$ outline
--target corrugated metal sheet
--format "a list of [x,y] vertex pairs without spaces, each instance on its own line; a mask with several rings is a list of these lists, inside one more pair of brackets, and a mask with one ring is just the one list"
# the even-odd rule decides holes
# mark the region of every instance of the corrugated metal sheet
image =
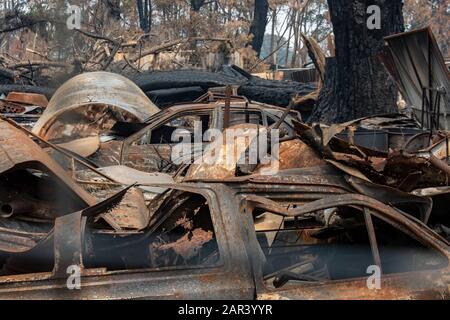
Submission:
[[[397,83],[399,89],[407,102],[411,106],[419,121],[422,117],[422,100],[424,88],[439,88],[446,94],[441,94],[440,101],[441,106],[440,113],[440,129],[450,130],[450,75],[436,41],[430,28],[426,28],[395,35],[385,38],[390,52],[384,57],[386,67]],[[433,105],[435,104],[436,94],[435,90],[432,94]],[[425,120],[429,116],[425,111]]]

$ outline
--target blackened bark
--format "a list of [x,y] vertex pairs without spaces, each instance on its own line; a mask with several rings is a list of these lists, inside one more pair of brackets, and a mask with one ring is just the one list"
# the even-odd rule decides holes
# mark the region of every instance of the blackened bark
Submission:
[[136,3],[138,12],[139,20],[139,24],[141,29],[144,30],[146,26],[146,21],[144,15],[143,5],[142,0],[136,0]]
[[144,15],[146,22],[146,29],[143,31],[148,32],[150,31],[149,11],[149,0],[144,0]]
[[109,10],[110,14],[114,19],[119,20],[121,19],[121,16],[122,12],[120,6],[120,1],[118,0],[104,0],[104,3],[108,10]]
[[196,12],[200,11],[201,7],[205,4],[206,0],[192,0],[190,1],[192,10]]
[[[328,123],[339,123],[366,116],[378,114],[396,112],[397,91],[393,82],[389,77],[377,56],[383,50],[384,44],[383,38],[388,35],[404,31],[402,8],[402,0],[328,0],[329,8],[335,37],[336,53],[335,58],[329,58],[326,65],[325,80],[317,105],[309,121],[318,121]],[[369,5],[378,5],[381,10],[381,29],[370,30],[367,26],[367,20],[370,15],[366,13]]]
[[259,57],[263,43],[265,31],[267,23],[267,18],[269,7],[268,0],[255,0],[254,15],[249,34],[252,36],[252,41],[249,43],[257,53]]
[[151,30],[151,26],[152,22],[151,20],[152,14],[152,5],[151,0],[136,0],[139,18],[139,23],[140,27],[143,31],[147,33]]

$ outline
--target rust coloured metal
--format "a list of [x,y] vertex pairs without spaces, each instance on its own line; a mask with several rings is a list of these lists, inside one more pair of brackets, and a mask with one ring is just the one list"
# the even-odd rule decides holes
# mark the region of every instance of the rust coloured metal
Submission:
[[158,245],[154,248],[161,251],[170,250],[168,249],[174,250],[174,252],[182,257],[187,260],[197,255],[198,251],[202,246],[213,238],[213,233],[210,231],[206,231],[200,228],[192,230],[184,235],[174,243],[164,244]]
[[[320,166],[325,164],[325,161],[321,158],[319,154],[306,144],[299,139],[294,139],[287,141],[281,142],[279,148],[278,166],[279,170],[282,170],[298,168],[303,168]],[[260,173],[263,169],[268,167],[270,165],[260,165],[255,169],[254,174]]]
[[[20,126],[15,122],[8,119],[2,119],[5,121],[12,127],[16,128],[19,131],[26,136],[28,135],[34,138],[45,146],[46,146],[60,153],[69,159],[73,162],[79,163],[90,170],[112,182],[115,182],[115,180],[98,170],[96,168],[83,158],[77,157],[76,154],[70,152],[58,146],[47,141],[35,134]],[[53,159],[50,156],[49,158],[55,163]],[[71,173],[74,174],[74,172]]]
[[[66,217],[67,223],[59,217],[55,237],[55,267],[52,273],[46,273],[0,277],[0,297],[19,298],[55,295],[69,299],[90,298],[140,298],[161,297],[203,299],[222,297],[269,299],[410,299],[449,298],[448,287],[445,283],[450,275],[449,267],[429,271],[382,275],[382,289],[375,291],[367,288],[366,278],[362,278],[316,283],[295,283],[277,288],[265,287],[262,271],[264,260],[256,249],[259,245],[255,235],[250,208],[261,207],[286,216],[302,216],[309,212],[337,206],[353,206],[370,209],[372,215],[415,237],[428,246],[441,253],[446,259],[450,258],[449,243],[418,221],[411,220],[395,209],[369,197],[355,194],[337,194],[329,196],[318,194],[319,199],[288,210],[281,203],[285,197],[295,199],[296,192],[303,194],[302,185],[280,184],[274,181],[311,181],[311,186],[320,181],[284,173],[275,177],[238,177],[240,183],[227,182],[230,188],[219,182],[203,182],[153,186],[177,189],[181,192],[206,194],[213,213],[216,235],[225,246],[221,251],[226,267],[166,270],[128,270],[110,271],[103,268],[87,268],[84,263],[82,252],[83,217],[89,219],[113,208],[121,201],[127,189],[98,205]],[[212,235],[204,229],[195,228],[185,219],[172,220],[176,225],[190,231],[182,234],[177,241],[161,245],[157,248],[175,251],[186,259],[195,256],[196,250],[210,241]],[[81,291],[68,290],[58,282],[59,274],[71,263],[80,263],[84,285]],[[246,185],[252,181],[260,181],[259,185],[254,184],[252,189]],[[70,246],[61,246],[69,240]],[[176,206],[184,207],[183,201]],[[305,235],[303,241],[310,241]],[[323,247],[326,242],[319,242]],[[256,197],[252,193],[262,195]]]
[[[54,138],[60,131],[69,130],[69,126],[82,124],[80,119],[86,119],[86,124],[80,131],[75,128],[73,134],[83,138],[83,131],[87,129],[95,130],[104,123],[103,129],[110,128],[117,120],[126,121],[142,122],[159,110],[133,82],[120,75],[106,72],[92,72],[79,75],[67,81],[54,94],[42,116],[35,125],[33,129],[34,133],[46,139]],[[86,125],[92,120],[98,121],[97,127]],[[79,120],[74,121],[75,117]]]
[[35,106],[39,106],[45,108],[47,107],[48,103],[48,101],[45,95],[32,93],[16,92],[10,92],[7,96],[5,100],[9,102],[12,102],[22,104]]
[[64,184],[76,194],[77,198],[83,203],[91,205],[97,201],[94,198],[72,181],[72,180],[62,168],[24,133],[5,120],[0,119],[0,173],[4,173],[19,168],[31,168],[42,169],[48,172]]
[[150,218],[148,210],[146,206],[144,197],[141,191],[136,188],[130,188],[123,197],[122,201],[116,206],[107,212],[101,214],[101,218],[103,219],[112,227],[117,231],[126,230],[141,230],[147,227]]
[[[262,128],[259,124],[245,123],[227,127],[235,110],[249,111],[249,102],[237,99],[229,93],[223,96],[208,95],[201,98],[215,100],[214,105],[195,104],[175,107],[150,118],[147,126],[128,137],[125,142],[111,141],[98,145],[97,135],[79,153],[72,147],[51,144],[39,135],[36,140],[70,156],[64,147],[86,156],[94,153],[122,165],[91,170],[109,181],[92,181],[107,190],[100,203],[77,185],[74,165],[72,178],[20,129],[10,122],[0,120],[0,176],[23,168],[41,170],[62,182],[79,198],[81,208],[74,213],[53,217],[54,228],[21,230],[21,225],[14,225],[16,215],[32,210],[15,193],[0,206],[0,251],[10,255],[3,269],[13,271],[6,276],[0,276],[0,298],[58,297],[67,298],[181,298],[202,299],[222,297],[244,299],[422,299],[431,298],[450,299],[450,242],[427,225],[432,220],[433,200],[428,195],[446,194],[448,190],[423,190],[410,194],[408,188],[444,185],[450,176],[450,166],[444,161],[449,151],[445,132],[426,140],[423,133],[417,133],[415,121],[398,115],[370,117],[331,127],[296,123],[297,137],[289,137],[280,144],[277,174],[263,175],[264,165],[256,166],[247,172],[239,171],[238,162]],[[184,115],[194,115],[198,112],[210,112],[212,127],[228,130],[242,129],[244,137],[251,129],[257,129],[244,141],[235,138],[232,144],[214,140],[205,150],[217,149],[219,160],[233,149],[234,161],[190,165],[184,178],[173,179],[168,175],[143,173],[125,166],[131,164],[143,171],[149,154],[157,152],[159,157],[169,157],[171,148],[155,148],[150,141],[135,143],[156,126],[168,123],[181,109]],[[382,271],[382,289],[375,292],[367,287],[366,277],[334,278],[332,262],[340,247],[358,250],[367,245],[367,254]],[[388,259],[384,260],[385,246],[403,244],[398,234],[415,239],[426,251],[438,254],[440,259],[430,261],[431,269],[393,273],[387,272]],[[74,292],[66,289],[67,267],[79,265],[84,289]],[[387,151],[377,145],[361,143],[357,134],[366,131],[386,137]],[[289,108],[275,120],[275,127],[288,123]],[[383,236],[382,222],[394,230],[395,241]],[[353,260],[344,255],[342,267],[353,271]],[[43,129],[50,136],[59,130],[47,131],[61,114],[57,111],[53,123]],[[78,179],[80,184],[90,184],[90,173]],[[33,269],[31,273],[20,274],[20,268],[27,265]],[[135,183],[111,196],[121,185]],[[296,244],[300,248],[294,255],[289,252]],[[29,264],[30,260],[42,262],[44,266]],[[448,177],[436,177],[442,170]],[[282,260],[281,254],[290,254],[287,260]]]

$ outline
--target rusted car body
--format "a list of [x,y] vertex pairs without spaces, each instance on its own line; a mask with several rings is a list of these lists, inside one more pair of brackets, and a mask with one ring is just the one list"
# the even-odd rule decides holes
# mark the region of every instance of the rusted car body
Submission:
[[[449,299],[450,253],[449,243],[417,219],[368,196],[357,194],[339,171],[328,168],[313,167],[294,171],[285,171],[274,177],[252,176],[231,178],[224,181],[195,181],[178,184],[153,185],[170,189],[154,200],[148,207],[151,217],[148,227],[141,233],[104,232],[93,226],[93,218],[120,202],[127,189],[93,207],[56,219],[54,230],[35,248],[35,255],[9,257],[17,263],[41,261],[43,256],[48,256],[47,270],[37,273],[13,274],[0,277],[0,297],[6,299],[255,299]],[[72,265],[81,266],[81,290],[68,290],[66,269]],[[378,265],[382,273],[379,288],[369,287],[366,269],[371,265]],[[409,239],[403,243],[394,239]]]
[[[91,196],[71,179],[71,178],[62,168],[22,131],[18,129],[16,124],[6,119],[0,119],[0,152],[1,156],[0,165],[0,174],[5,174],[20,170],[29,169],[45,171],[58,180],[60,184],[65,185],[65,189],[70,190],[73,195],[73,201],[80,204],[89,205],[93,205],[97,200]],[[64,190],[60,190],[62,196]]]
[[[69,175],[44,151],[24,133],[16,123],[6,119],[0,119],[0,245],[0,249],[9,252],[19,252],[26,251],[35,246],[42,235],[52,228],[52,221],[57,217],[95,204],[98,200],[73,181]],[[48,223],[34,223],[44,221]],[[22,221],[24,219],[29,222]]]
[[[392,259],[407,259],[408,254],[402,255],[404,248],[388,253],[389,246],[396,247],[395,241],[386,245],[386,229],[381,228],[381,219],[403,233],[420,238],[430,236],[428,246],[434,249],[437,242],[441,243],[439,252],[448,257],[449,242],[437,235],[422,223],[406,214],[373,198],[359,194],[355,194],[351,187],[339,181],[339,175],[327,175],[326,180],[319,173],[319,168],[298,171],[296,175],[284,174],[274,178],[258,176],[245,178],[237,178],[235,182],[229,181],[228,184],[247,201],[246,212],[255,214],[255,209],[277,212],[283,216],[285,225],[280,225],[269,231],[275,230],[282,245],[278,248],[272,244],[270,254],[264,253],[265,258],[254,263],[259,266],[259,276],[255,276],[257,298],[262,299],[443,299],[449,299],[449,270],[447,262],[443,262],[442,267],[434,270],[414,270],[395,264]],[[317,214],[321,211],[326,214],[329,209],[343,208],[347,206],[358,209],[363,218],[364,225],[359,231],[367,233],[366,249],[372,253],[366,263],[379,266],[382,274],[379,289],[368,288],[366,265],[351,277],[346,277],[357,269],[358,261],[362,261],[365,255],[358,251],[358,244],[354,243],[343,249],[336,245],[335,257],[330,259],[325,273],[317,267],[310,272],[299,273],[304,277],[288,273],[274,277],[274,271],[267,267],[268,262],[276,264],[287,256],[290,260],[297,252],[284,251],[283,245],[295,245],[296,236],[302,238],[301,243],[322,246],[334,246],[332,238],[319,233],[324,232],[304,219],[309,218],[308,213],[317,218]],[[258,230],[258,226],[255,222],[257,243],[256,250],[260,251],[264,243],[258,236],[268,232],[264,224],[262,230]],[[289,236],[296,227],[299,233]],[[340,264],[345,275],[339,274]],[[307,262],[300,261],[300,267],[305,266]],[[337,259],[340,254],[344,259]],[[286,235],[280,236],[283,231]]]
[[[128,128],[133,125],[122,124],[122,128],[113,128],[111,132],[100,136],[101,143],[100,150],[89,158],[100,167],[114,165],[125,165],[141,171],[150,172],[174,172],[185,159],[172,159],[172,151],[177,142],[172,140],[172,135],[176,129],[183,130],[191,135],[193,143],[195,135],[199,133],[199,150],[195,150],[195,146],[192,142],[193,159],[202,153],[205,146],[210,142],[205,134],[210,129],[223,130],[224,124],[225,99],[219,99],[212,102],[202,102],[173,106],[158,113],[148,119],[145,126],[134,126],[134,132],[130,136]],[[229,125],[248,123],[268,127],[276,123],[283,115],[284,109],[268,105],[251,102],[241,97],[237,97],[231,100]],[[299,112],[292,111],[283,121],[280,129],[286,137],[294,138],[295,134],[293,120],[301,120]],[[195,133],[194,122],[200,124],[199,130]]]
[[[74,78],[59,89],[32,133],[9,120],[0,121],[0,298],[5,299],[450,299],[450,220],[444,206],[450,201],[449,134],[443,131],[428,132],[415,120],[401,114],[368,117],[337,125],[304,124],[298,112],[249,101],[233,94],[231,86],[224,89],[226,94],[209,92],[193,103],[175,106],[158,112],[139,89],[119,76],[95,72]],[[267,164],[259,153],[255,163],[239,163],[260,140],[268,143],[280,141],[266,150],[275,163]],[[220,156],[241,146],[232,162],[192,163],[216,149]],[[213,129],[225,136],[238,129],[249,138],[243,142],[235,136],[230,140],[213,138],[207,133]],[[190,147],[188,153],[176,158],[173,151],[181,142]],[[271,129],[279,129],[277,138],[260,137]]]

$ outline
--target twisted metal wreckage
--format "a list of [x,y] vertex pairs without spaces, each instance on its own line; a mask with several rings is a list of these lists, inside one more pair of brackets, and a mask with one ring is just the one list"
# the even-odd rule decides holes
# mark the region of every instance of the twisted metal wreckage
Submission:
[[[214,89],[192,103],[174,106],[160,111],[134,84],[118,75],[96,73],[77,76],[58,89],[30,132],[30,123],[18,123],[6,116],[0,119],[0,298],[50,298],[119,299],[123,298],[262,299],[450,299],[450,221],[446,206],[450,199],[449,134],[437,126],[430,128],[403,114],[373,116],[338,125],[304,124],[298,111],[250,101],[230,89]],[[181,128],[193,133],[193,121],[200,121],[202,134],[211,127],[222,131],[265,127],[280,129],[276,175],[264,175],[265,163],[251,164],[241,162],[252,142],[245,141],[244,151],[234,162],[213,164],[174,162],[170,155],[174,144],[170,138],[174,130]],[[67,267],[78,265],[82,279],[82,290],[67,290]],[[382,273],[380,287],[375,291],[367,285],[367,268],[372,265],[378,266]],[[194,148],[190,157],[197,159],[215,143],[205,137],[199,150]],[[432,123],[436,123],[438,109],[423,105]],[[237,139],[230,144],[242,144]]]

